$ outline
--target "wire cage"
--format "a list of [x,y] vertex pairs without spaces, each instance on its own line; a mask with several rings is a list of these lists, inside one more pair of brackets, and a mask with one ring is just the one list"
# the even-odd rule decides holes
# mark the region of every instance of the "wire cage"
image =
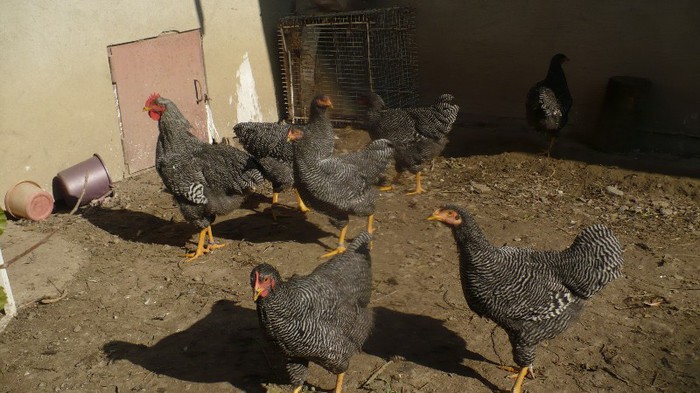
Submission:
[[325,93],[332,98],[334,108],[330,113],[331,120],[337,125],[357,123],[364,113],[356,101],[360,94],[371,91],[380,95],[388,107],[403,107],[416,105],[419,100],[417,89],[417,67],[415,37],[415,19],[412,9],[403,7],[308,16],[290,16],[280,19],[278,26],[279,50],[283,72],[282,78],[287,120],[295,124],[305,124],[308,120],[310,102],[316,94]]

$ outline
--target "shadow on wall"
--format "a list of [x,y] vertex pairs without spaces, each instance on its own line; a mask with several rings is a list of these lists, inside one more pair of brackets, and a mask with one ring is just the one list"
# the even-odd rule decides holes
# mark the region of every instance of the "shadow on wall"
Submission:
[[270,65],[273,72],[273,78],[275,89],[275,94],[278,111],[278,118],[282,118],[285,113],[285,100],[282,89],[282,70],[280,62],[278,44],[277,24],[280,18],[294,13],[295,5],[295,1],[275,0],[259,0],[262,25],[269,58],[274,63]]
[[203,9],[202,10],[201,0],[194,0],[194,4],[196,9],[198,21],[199,22],[200,30],[203,37],[205,33],[205,27]]

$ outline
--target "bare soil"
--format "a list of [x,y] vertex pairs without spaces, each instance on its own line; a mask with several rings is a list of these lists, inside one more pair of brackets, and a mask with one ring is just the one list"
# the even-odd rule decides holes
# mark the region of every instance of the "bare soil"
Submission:
[[[513,363],[506,333],[468,310],[459,284],[457,251],[449,229],[424,219],[445,201],[467,206],[493,244],[563,250],[583,227],[600,221],[612,228],[624,246],[624,275],[591,299],[579,320],[569,330],[538,347],[534,379],[524,382],[529,392],[699,392],[700,284],[698,247],[700,235],[700,184],[697,159],[634,155],[606,155],[563,137],[552,159],[536,154],[546,143],[542,136],[480,123],[460,127],[445,153],[425,175],[426,195],[404,196],[413,184],[408,175],[395,192],[382,193],[377,208],[378,229],[373,250],[375,328],[362,353],[354,357],[345,379],[344,392],[475,392],[509,391],[513,381],[495,365]],[[7,261],[56,229],[50,240],[8,268],[10,276],[44,292],[22,300],[19,314],[0,336],[0,392],[287,392],[278,355],[266,345],[259,328],[248,279],[251,268],[262,261],[276,265],[284,277],[309,273],[320,261],[318,257],[336,243],[336,232],[325,217],[311,211],[305,215],[296,211],[293,193],[282,194],[281,201],[290,205],[289,215],[274,222],[269,213],[269,189],[262,189],[245,207],[217,220],[213,234],[229,245],[189,264],[182,261],[183,246],[193,248],[195,229],[184,221],[156,174],[152,169],[115,185],[113,196],[69,215],[67,208],[42,222],[12,221],[0,242]],[[332,389],[335,377],[314,364],[305,389]],[[340,129],[339,149],[353,150],[367,141],[366,134]],[[39,296],[57,297],[63,292],[64,298],[46,305],[35,302]],[[353,219],[349,233],[350,238],[364,226],[363,220]],[[48,277],[43,275],[46,264],[55,265]]]

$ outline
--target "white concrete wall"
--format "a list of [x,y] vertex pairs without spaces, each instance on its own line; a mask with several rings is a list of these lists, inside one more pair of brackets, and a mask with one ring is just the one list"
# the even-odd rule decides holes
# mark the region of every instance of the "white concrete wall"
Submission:
[[[58,172],[98,153],[104,160],[113,181],[123,179],[124,168],[119,126],[107,55],[107,46],[157,36],[163,31],[172,30],[184,31],[200,27],[194,0],[179,0],[163,2],[146,2],[138,0],[74,0],[69,2],[34,0],[3,0],[0,4],[0,180],[0,205],[6,191],[19,180],[30,179],[39,183],[50,192],[52,177]],[[203,44],[208,87],[215,124],[222,136],[230,135],[232,125],[236,123],[238,105],[237,72],[247,56],[256,92],[246,91],[246,101],[256,100],[260,119],[271,122],[278,119],[273,70],[276,59],[269,56],[265,37],[271,37],[270,24],[263,26],[259,2],[252,0],[201,0],[205,32]],[[268,3],[281,4],[285,2],[272,0]]]

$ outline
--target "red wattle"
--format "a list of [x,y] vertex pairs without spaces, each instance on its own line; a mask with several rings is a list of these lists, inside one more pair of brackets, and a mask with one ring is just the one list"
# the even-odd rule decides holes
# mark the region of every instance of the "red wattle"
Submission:
[[158,121],[160,118],[161,117],[160,114],[154,111],[149,111],[148,114],[152,119]]

